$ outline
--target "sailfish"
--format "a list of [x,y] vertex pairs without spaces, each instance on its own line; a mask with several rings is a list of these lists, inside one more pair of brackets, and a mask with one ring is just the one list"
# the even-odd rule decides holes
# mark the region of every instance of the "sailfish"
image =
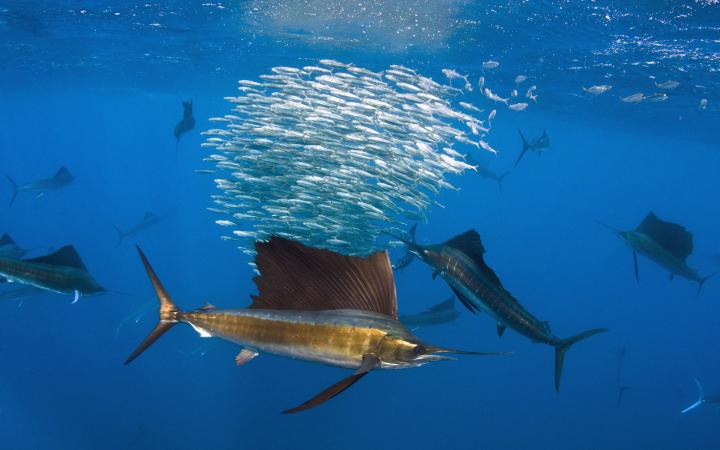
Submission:
[[635,278],[639,283],[639,274],[637,257],[638,253],[645,256],[670,272],[671,279],[676,275],[698,283],[697,293],[699,294],[705,282],[715,274],[701,277],[698,272],[687,264],[687,259],[693,251],[693,236],[681,225],[659,219],[654,213],[650,212],[636,229],[627,231],[620,230],[603,224],[609,228],[633,250],[633,261]]
[[699,380],[695,379],[695,381],[698,391],[698,400],[688,407],[681,411],[681,414],[685,414],[699,407],[707,404],[711,405],[715,405],[716,407],[720,407],[720,394],[713,394],[706,396],[702,385]]
[[547,344],[555,348],[555,367],[554,376],[555,388],[559,391],[561,375],[566,351],[574,344],[596,334],[608,331],[604,328],[592,329],[565,339],[557,337],[550,329],[548,322],[539,320],[523,307],[513,295],[505,289],[497,275],[484,261],[485,249],[477,232],[471,229],[443,243],[425,246],[409,241],[404,241],[410,251],[432,268],[434,280],[438,275],[443,278],[467,309],[474,313],[486,312],[497,322],[497,335],[502,336],[508,327],[529,338],[534,342]]
[[73,303],[77,302],[80,296],[88,296],[106,292],[105,288],[98,284],[89,272],[73,246],[67,245],[50,254],[34,258],[22,260],[10,257],[0,256],[0,282],[14,282],[35,287],[44,290],[58,293],[74,295]]
[[182,101],[183,111],[183,117],[176,125],[173,133],[175,137],[176,141],[176,153],[178,147],[181,136],[186,133],[190,131],[194,128],[195,124],[195,119],[193,115],[193,110],[192,101]]
[[399,322],[393,275],[387,252],[376,252],[365,258],[348,256],[326,250],[307,247],[299,242],[273,236],[269,241],[255,243],[258,276],[254,279],[258,292],[247,309],[220,309],[210,305],[191,311],[180,310],[163,286],[141,249],[136,247],[159,301],[159,322],[150,334],[127,359],[125,364],[130,363],[174,325],[181,322],[189,324],[203,337],[217,337],[243,346],[235,360],[238,365],[246,364],[262,351],[299,359],[352,369],[354,373],[334,384],[307,401],[283,413],[294,413],[315,407],[336,396],[375,369],[395,369],[415,367],[434,361],[451,359],[441,353],[480,355],[492,354],[449,349],[423,343]]
[[117,226],[113,225],[113,227],[117,233],[118,237],[117,245],[119,246],[125,238],[131,237],[159,223],[161,219],[159,216],[149,211],[145,213],[145,214],[140,221],[126,230],[122,230]]
[[50,190],[56,190],[71,184],[75,178],[66,167],[62,166],[58,170],[52,177],[38,180],[24,184],[18,185],[13,178],[8,175],[6,177],[11,185],[12,189],[12,195],[9,205],[12,206],[19,192],[37,192],[38,197]]

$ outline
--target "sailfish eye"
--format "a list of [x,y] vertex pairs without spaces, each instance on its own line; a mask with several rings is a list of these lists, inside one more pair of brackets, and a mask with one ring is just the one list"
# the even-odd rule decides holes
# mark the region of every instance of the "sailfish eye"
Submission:
[[426,348],[426,347],[420,344],[418,345],[416,345],[413,349],[413,353],[416,355],[421,355],[425,353],[427,349]]

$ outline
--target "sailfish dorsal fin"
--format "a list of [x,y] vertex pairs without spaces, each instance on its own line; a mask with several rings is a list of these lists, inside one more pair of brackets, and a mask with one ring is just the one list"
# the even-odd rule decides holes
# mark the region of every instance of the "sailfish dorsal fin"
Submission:
[[58,170],[55,175],[55,177],[67,176],[71,175],[70,174],[69,170],[64,166],[61,166]]
[[684,261],[693,251],[693,236],[681,225],[659,219],[653,212],[650,212],[636,230],[648,236],[672,255],[679,259]]
[[50,254],[26,260],[28,262],[42,263],[52,265],[73,267],[87,271],[86,267],[78,254],[72,245],[67,245]]
[[15,243],[15,241],[11,238],[9,234],[5,233],[0,238],[0,246],[9,245],[14,245]]
[[268,242],[257,242],[255,246],[257,254],[255,263],[260,275],[254,278],[259,294],[252,297],[251,309],[308,310],[318,311],[323,310],[351,309],[370,311],[397,318],[397,304],[393,275],[387,252],[376,252],[365,258],[349,256],[326,250],[308,247],[298,242],[278,237],[272,237]]
[[475,229],[471,229],[459,235],[458,235],[443,243],[445,245],[456,249],[462,252],[473,260],[482,271],[499,286],[503,286],[502,285],[499,279],[492,269],[485,263],[484,258],[485,249],[479,235]]
[[448,299],[429,308],[427,310],[428,313],[443,311],[449,309],[454,309],[454,304],[455,296],[453,296]]

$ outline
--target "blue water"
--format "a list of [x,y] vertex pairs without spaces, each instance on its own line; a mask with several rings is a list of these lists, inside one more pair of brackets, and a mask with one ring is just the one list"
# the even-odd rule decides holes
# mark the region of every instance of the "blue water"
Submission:
[[[64,164],[77,178],[70,187],[40,196],[23,192],[0,216],[0,229],[36,255],[72,243],[95,278],[113,292],[71,304],[72,297],[50,294],[0,305],[0,447],[4,449],[276,449],[397,448],[597,450],[652,449],[718,449],[718,413],[710,406],[682,416],[679,411],[697,399],[693,378],[701,379],[708,393],[720,392],[720,365],[715,344],[720,337],[720,280],[711,279],[696,298],[696,284],[669,275],[649,260],[640,258],[640,284],[634,281],[631,250],[595,220],[632,229],[650,212],[687,227],[694,234],[695,250],[688,263],[704,275],[718,270],[720,167],[717,127],[720,96],[720,6],[711,2],[545,2],[381,1],[363,5],[345,1],[261,2],[148,2],[8,1],[0,3],[0,141],[3,172],[22,182],[47,177]],[[612,331],[576,345],[567,355],[561,393],[553,391],[553,350],[510,331],[498,339],[492,319],[463,310],[456,323],[416,331],[427,342],[474,350],[515,352],[507,357],[468,357],[411,370],[374,372],[338,397],[312,411],[287,417],[279,414],[347,375],[348,371],[264,354],[244,367],[235,367],[236,346],[219,340],[201,340],[191,328],[178,325],[129,367],[121,364],[155,323],[152,291],[132,244],[141,244],[178,305],[190,309],[209,301],[220,307],[245,307],[255,290],[248,258],[218,236],[222,233],[207,208],[216,189],[211,176],[195,174],[208,152],[200,146],[209,119],[229,112],[223,97],[235,93],[237,79],[255,79],[275,66],[301,66],[329,57],[377,70],[400,63],[441,81],[446,66],[479,77],[482,60],[497,59],[502,65],[486,78],[508,90],[521,72],[538,86],[539,102],[521,113],[499,110],[490,140],[500,156],[480,155],[499,174],[511,169],[521,148],[518,127],[533,138],[547,130],[553,145],[542,157],[529,153],[499,187],[470,173],[452,180],[462,190],[443,192],[427,224],[418,225],[418,241],[431,244],[476,227],[487,249],[486,259],[509,291],[562,338],[599,325]],[[448,286],[417,260],[396,276],[400,313],[418,312],[448,297]],[[656,93],[651,79],[681,82],[665,103],[625,104],[618,99],[637,92]],[[163,216],[163,222],[118,246],[113,224],[127,229],[147,211]],[[192,98],[198,126],[181,140],[177,158],[172,131],[182,113],[180,102]],[[632,387],[617,407],[618,347],[626,347],[623,382]],[[581,86],[613,84],[611,92],[595,97],[582,93]],[[10,199],[10,185],[2,186],[0,203]],[[707,110],[698,110],[700,98],[708,98]]]

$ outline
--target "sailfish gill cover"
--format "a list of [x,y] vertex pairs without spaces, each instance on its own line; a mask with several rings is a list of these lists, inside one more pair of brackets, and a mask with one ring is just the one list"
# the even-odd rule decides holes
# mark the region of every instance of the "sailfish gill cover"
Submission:
[[[716,450],[720,364],[715,344],[720,338],[720,176],[720,40],[720,2],[714,0],[594,1],[337,0],[153,1],[8,0],[0,3],[0,351],[0,449],[293,449]],[[300,309],[248,308],[267,282],[279,293],[291,287],[299,296],[280,302]],[[256,248],[280,242],[296,251],[293,263],[269,252],[255,267]],[[389,317],[350,299],[370,294],[397,307]],[[139,344],[143,354],[126,366],[125,362]],[[512,352],[502,356],[476,356],[472,352]],[[369,260],[383,270],[362,272]],[[457,235],[474,239],[458,246]]]

